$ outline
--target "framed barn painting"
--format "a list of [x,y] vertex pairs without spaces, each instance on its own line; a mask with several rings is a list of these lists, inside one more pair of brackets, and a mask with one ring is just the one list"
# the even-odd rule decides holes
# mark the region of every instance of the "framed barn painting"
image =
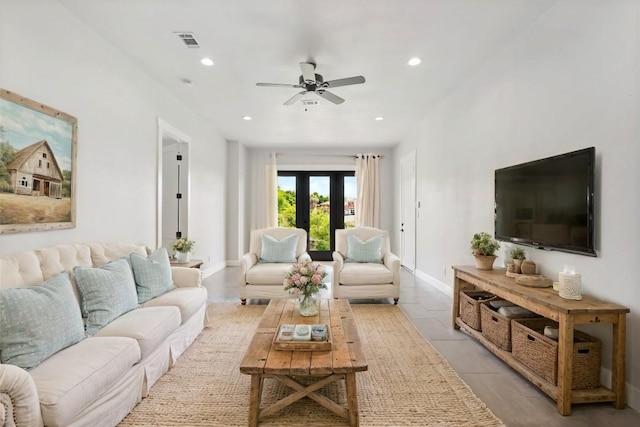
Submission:
[[77,118],[4,89],[0,89],[0,234],[62,229],[75,227]]

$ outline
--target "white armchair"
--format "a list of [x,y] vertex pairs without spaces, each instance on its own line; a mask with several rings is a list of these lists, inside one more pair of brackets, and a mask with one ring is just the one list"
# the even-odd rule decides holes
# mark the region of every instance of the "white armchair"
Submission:
[[[295,296],[284,290],[283,282],[285,274],[295,262],[300,262],[312,259],[307,252],[307,234],[304,229],[294,228],[273,227],[251,231],[249,252],[244,255],[241,260],[242,273],[240,279],[240,296],[242,305],[246,304],[247,299],[291,298]],[[284,253],[273,254],[264,252],[269,248],[283,249],[284,239],[297,235],[297,242]],[[267,247],[263,248],[263,239],[267,239]]]
[[[396,305],[399,299],[400,273],[400,259],[390,251],[390,243],[388,231],[367,227],[358,227],[349,229],[335,230],[335,251],[333,252],[334,270],[332,285],[333,298],[393,298]],[[350,239],[353,244],[350,249],[349,245]]]

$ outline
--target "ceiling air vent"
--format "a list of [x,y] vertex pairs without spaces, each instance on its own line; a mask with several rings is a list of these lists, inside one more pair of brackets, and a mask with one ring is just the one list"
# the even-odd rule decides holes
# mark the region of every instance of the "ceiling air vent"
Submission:
[[193,35],[193,33],[183,32],[180,32],[176,33],[183,43],[189,48],[200,48],[200,46],[196,40]]

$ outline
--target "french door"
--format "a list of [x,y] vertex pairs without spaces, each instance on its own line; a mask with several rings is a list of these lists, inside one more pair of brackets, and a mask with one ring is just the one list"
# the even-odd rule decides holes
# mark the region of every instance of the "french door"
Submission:
[[334,237],[336,229],[355,227],[355,213],[356,187],[354,171],[331,171],[327,172],[309,171],[279,171],[278,176],[278,225],[284,227],[291,227],[302,228],[307,231],[308,239],[307,245],[308,251],[313,260],[332,260],[332,253],[335,248]]

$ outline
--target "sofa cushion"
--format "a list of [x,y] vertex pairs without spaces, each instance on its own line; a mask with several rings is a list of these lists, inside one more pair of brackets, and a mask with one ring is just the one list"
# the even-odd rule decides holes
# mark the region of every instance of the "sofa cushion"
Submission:
[[81,307],[83,316],[87,318],[86,327],[86,334],[90,336],[117,317],[138,307],[137,295],[131,267],[126,259],[120,259],[97,268],[83,267],[75,267],[73,270],[77,285],[81,295]]
[[180,312],[177,307],[151,307],[147,308],[141,308],[130,311],[117,318],[95,333],[94,337],[105,337],[112,336],[129,337],[135,339],[140,347],[141,357],[144,360],[146,356],[152,353],[173,332],[180,326],[181,322]]
[[365,285],[388,284],[393,282],[393,272],[387,268],[384,264],[370,263],[345,263],[342,270],[339,275],[340,279],[340,285]]
[[165,248],[161,248],[146,257],[136,253],[130,253],[130,260],[136,285],[138,302],[143,303],[157,296],[176,288],[172,281],[172,273],[167,251]]
[[383,239],[382,235],[375,236],[365,241],[363,241],[355,235],[347,235],[347,242],[348,247],[346,263],[347,262],[382,263],[382,255],[381,251]]
[[0,362],[19,366],[25,369],[33,368],[58,351],[76,343],[84,338],[84,329],[79,307],[73,293],[68,271],[53,277],[42,284],[25,288],[13,288],[0,290]]
[[260,263],[255,265],[247,271],[245,279],[247,284],[254,285],[280,285],[284,287],[284,283],[285,273],[291,268],[292,264],[278,263]]
[[0,288],[19,287],[41,283],[46,280],[43,274],[38,256],[35,251],[27,251],[14,254],[0,256],[0,269],[1,275]]
[[168,292],[150,300],[143,304],[143,307],[170,306],[176,307],[180,310],[181,324],[183,324],[191,318],[202,306],[206,304],[207,298],[207,292],[205,288],[201,287],[185,287],[183,288],[178,288],[172,291]]
[[124,375],[140,360],[140,350],[137,343],[134,339],[122,337],[91,337],[61,351],[50,357],[30,372],[38,391],[45,425],[58,426],[67,426],[81,410],[105,392]]
[[260,262],[273,263],[292,263],[296,262],[296,249],[298,241],[298,236],[294,234],[283,238],[280,240],[268,235],[264,234],[261,237],[261,249]]
[[125,257],[127,257],[133,252],[146,256],[148,253],[146,246],[114,243],[89,243],[88,246],[90,247],[91,253],[92,265],[97,267],[102,266],[112,261]]

